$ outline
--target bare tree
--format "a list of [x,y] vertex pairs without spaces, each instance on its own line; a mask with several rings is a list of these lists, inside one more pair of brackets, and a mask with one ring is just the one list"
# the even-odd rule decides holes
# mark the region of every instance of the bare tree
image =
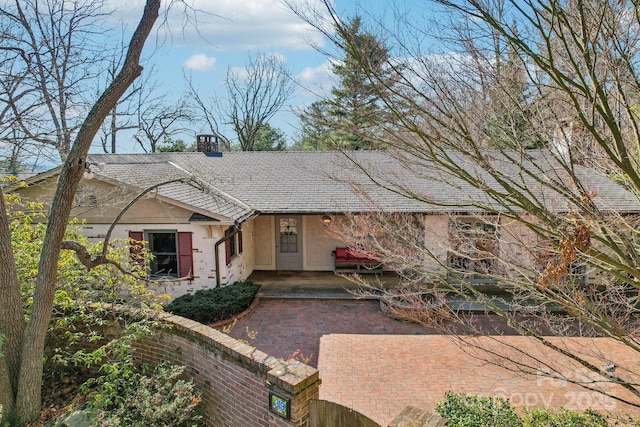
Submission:
[[275,55],[261,54],[254,58],[250,58],[245,68],[241,70],[229,68],[225,79],[226,97],[222,99],[209,102],[202,98],[196,89],[189,82],[191,95],[199,109],[202,116],[212,132],[229,148],[233,145],[231,139],[224,135],[224,130],[228,127],[233,130],[239,147],[243,151],[253,151],[255,147],[256,137],[261,128],[280,110],[284,107],[294,90],[294,83],[283,61]]
[[[75,193],[85,169],[87,152],[103,121],[132,83],[141,73],[140,58],[145,42],[159,14],[161,0],[147,0],[141,19],[133,34],[120,72],[95,102],[73,136],[68,132],[60,136],[61,153],[67,153],[53,197],[36,278],[32,310],[27,321],[23,313],[20,288],[11,246],[11,233],[7,219],[4,197],[0,190],[0,251],[3,261],[0,265],[0,333],[2,337],[2,356],[0,360],[0,401],[3,419],[21,425],[37,420],[40,415],[43,357],[46,332],[51,318],[58,262],[64,236]],[[23,12],[23,1],[16,1],[12,10],[2,8],[2,15],[21,27],[26,40],[32,40],[33,31],[39,31],[38,21],[27,20]],[[68,94],[58,92],[43,104],[56,111],[58,105],[67,106]],[[43,79],[43,86],[56,79],[55,66],[47,70],[34,64]],[[42,24],[51,25],[53,20],[43,11]],[[76,20],[60,20],[63,26],[76,23]],[[27,53],[36,57],[41,54],[37,49]],[[49,54],[58,53],[63,54],[64,50],[50,49]],[[58,13],[67,13],[70,9],[62,8]],[[80,7],[86,4],[74,2],[73,6]],[[27,3],[34,6],[42,3]]]
[[[117,136],[118,132],[128,130],[137,129],[138,127],[136,119],[135,100],[139,93],[144,90],[145,82],[149,79],[149,75],[145,77],[137,80],[119,101],[101,127],[99,138],[102,148],[105,153],[116,153],[117,149]],[[122,54],[112,59],[106,72],[107,76],[106,84],[112,81],[116,75],[123,59]]]
[[[19,171],[20,160],[24,151],[28,148],[28,139],[23,136],[19,130],[21,121],[26,121],[27,119],[16,107],[15,103],[11,102],[12,99],[21,99],[30,96],[34,89],[23,84],[28,70],[24,69],[19,72],[14,73],[6,72],[2,73],[3,77],[0,81],[3,94],[0,115],[0,142],[3,148],[0,152],[5,153],[1,161],[4,165],[4,169],[11,172]],[[0,69],[10,68],[10,64],[18,53],[15,51],[13,55],[6,55],[0,65]]]
[[0,50],[3,78],[2,104],[12,109],[12,116],[0,124],[4,129],[10,129],[19,144],[37,144],[55,154],[58,160],[64,160],[68,155],[73,138],[80,128],[83,115],[90,107],[86,93],[87,83],[98,78],[105,52],[93,42],[99,34],[107,35],[97,22],[105,17],[104,2],[97,0],[82,2],[71,2],[63,0],[29,1],[6,2],[0,9],[0,30],[4,48]]
[[189,130],[184,126],[192,121],[192,114],[191,107],[186,99],[184,98],[170,102],[165,95],[150,96],[145,98],[141,92],[139,99],[139,103],[137,107],[137,115],[138,131],[134,138],[142,149],[146,152],[157,152],[158,145],[169,140],[176,135]]
[[[357,45],[341,44],[358,62],[372,82],[382,85],[379,93],[390,112],[394,113],[401,125],[387,128],[383,139],[398,162],[395,170],[379,170],[348,155],[352,166],[364,170],[375,183],[409,199],[460,214],[437,217],[437,228],[428,219],[380,214],[353,216],[347,221],[340,237],[364,251],[375,251],[406,280],[405,300],[415,301],[416,294],[446,292],[449,298],[475,302],[505,319],[519,333],[528,336],[565,365],[555,365],[510,345],[507,340],[474,341],[486,359],[517,371],[572,382],[626,404],[640,406],[637,366],[619,354],[607,354],[595,345],[575,347],[575,341],[550,339],[546,335],[607,337],[632,353],[640,351],[638,335],[640,272],[637,229],[640,191],[638,97],[640,86],[637,69],[640,16],[635,2],[602,1],[562,2],[504,0],[500,2],[435,0],[431,4],[448,18],[446,26],[412,21],[417,15],[398,15],[402,23],[386,31],[392,52],[405,64],[393,93],[387,93],[384,79],[368,66]],[[494,78],[495,64],[507,60],[520,66],[519,81],[538,104],[532,110],[530,102],[509,102],[509,109],[523,119],[512,132],[501,132],[502,143],[492,144],[487,122],[504,113],[495,106],[507,105],[495,97],[511,94],[507,81]],[[601,176],[582,166],[598,154],[609,176]],[[522,134],[539,136],[547,145],[543,150],[528,150]],[[443,190],[437,192],[406,179],[401,170],[411,171],[409,176],[427,179]],[[477,283],[490,283],[508,295],[501,301]],[[313,20],[322,14],[296,9],[321,31],[327,24]],[[328,1],[324,2],[330,20],[339,28],[342,22]],[[424,39],[437,36],[439,51],[425,49]],[[445,325],[453,319],[475,325],[459,312],[451,311]],[[624,182],[629,193],[610,183],[611,176]],[[494,331],[478,329],[476,333],[491,335]],[[603,186],[608,189],[600,195],[593,190]],[[496,49],[496,37],[505,48]],[[587,374],[575,376],[577,367]],[[468,37],[460,38],[461,25]],[[438,35],[425,32],[436,27]],[[490,64],[491,74],[482,72]],[[335,34],[325,34],[337,42]]]
[[[193,113],[192,108],[184,97],[177,100],[170,99],[169,94],[161,89],[159,82],[154,78],[156,70],[152,69],[145,76],[135,82],[114,108],[101,128],[100,142],[105,153],[116,153],[118,143],[117,136],[120,131],[128,130],[134,132],[133,139],[145,152],[156,152],[158,144],[180,133],[188,131],[187,124],[191,122]],[[114,59],[110,65],[107,82],[111,81],[117,72],[117,68],[120,64],[121,60]]]
[[207,128],[206,132],[211,132],[217,139],[221,145],[219,148],[224,151],[230,151],[232,148],[232,142],[230,138],[225,135],[223,127],[224,123],[222,120],[221,111],[219,102],[215,97],[207,98],[200,94],[200,89],[194,87],[192,80],[189,77],[185,76],[188,86],[188,93],[194,104],[197,111],[196,115],[200,121],[206,123]]

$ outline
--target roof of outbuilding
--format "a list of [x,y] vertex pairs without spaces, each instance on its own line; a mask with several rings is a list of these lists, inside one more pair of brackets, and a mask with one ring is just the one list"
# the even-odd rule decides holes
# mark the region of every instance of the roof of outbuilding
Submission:
[[[210,212],[238,220],[255,211],[261,213],[310,213],[369,212],[373,211],[438,213],[471,211],[478,210],[477,206],[492,202],[487,193],[459,179],[452,178],[430,163],[413,158],[400,159],[382,151],[330,152],[229,152],[220,157],[209,157],[202,153],[179,153],[90,155],[90,161],[106,163],[104,171],[95,173],[132,186],[142,188],[171,179],[195,177],[202,188],[198,189],[181,182],[159,187],[159,194],[203,211]],[[520,161],[524,168],[506,160],[503,154],[495,156],[495,162],[504,175],[509,176],[555,211],[567,211],[568,205],[566,197],[531,178],[523,170],[550,180],[566,180],[566,174],[540,150],[526,153]],[[596,194],[594,201],[603,209],[624,212],[640,212],[640,205],[636,197],[620,185],[586,168],[576,166],[575,173],[586,188]],[[488,186],[498,188],[495,180],[460,156],[457,160],[471,174],[482,176]],[[407,197],[398,193],[412,191],[416,197]]]

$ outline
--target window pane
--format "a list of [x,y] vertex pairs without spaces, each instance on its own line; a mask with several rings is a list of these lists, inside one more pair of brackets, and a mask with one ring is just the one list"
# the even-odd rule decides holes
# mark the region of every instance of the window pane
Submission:
[[178,264],[176,255],[155,255],[155,258],[151,262],[151,274],[154,276],[164,276],[179,277],[178,272]]
[[453,269],[478,273],[483,274],[495,274],[497,270],[497,264],[495,260],[499,252],[497,231],[497,227],[495,223],[487,222],[493,219],[482,220],[477,218],[468,218],[460,217],[452,220],[449,226],[449,230],[452,246],[452,252],[449,256],[449,264]]
[[297,235],[285,234],[280,234],[280,253],[297,253]]
[[297,219],[295,218],[282,218],[281,217],[279,226],[280,228],[280,234],[289,235],[296,235],[297,233]]
[[298,251],[297,244],[297,218],[281,218],[279,222],[280,238],[280,253],[295,253]]
[[152,252],[165,253],[176,253],[176,233],[168,233],[148,233],[149,239],[149,247]]
[[149,249],[153,256],[149,266],[151,276],[162,276],[179,277],[177,245],[177,233],[173,232],[147,232],[147,239],[149,243]]

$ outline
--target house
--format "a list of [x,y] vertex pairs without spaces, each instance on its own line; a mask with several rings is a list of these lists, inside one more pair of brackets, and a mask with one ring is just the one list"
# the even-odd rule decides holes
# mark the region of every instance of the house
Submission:
[[[441,175],[436,166],[415,168],[411,159],[401,160],[381,151],[357,151],[349,153],[329,152],[214,152],[90,155],[86,162],[94,179],[83,179],[77,193],[72,216],[84,219],[84,233],[91,239],[102,239],[118,213],[141,193],[146,193],[128,208],[115,227],[113,237],[144,240],[154,256],[149,272],[151,278],[183,279],[176,282],[167,281],[165,291],[175,296],[245,279],[255,270],[331,271],[335,268],[333,250],[345,244],[326,233],[326,224],[345,213],[396,212],[415,215],[425,225],[424,241],[442,261],[460,270],[477,271],[491,267],[479,260],[451,252],[451,244],[444,244],[453,228],[473,231],[488,224],[479,224],[470,213],[477,212],[475,201],[492,202],[484,192]],[[639,213],[640,209],[637,199],[619,185],[586,169],[577,167],[576,172],[597,195],[594,200],[601,208],[623,213]],[[28,188],[13,188],[29,198],[37,199],[54,189],[57,173],[55,169],[27,179]],[[530,191],[543,197],[551,210],[566,211],[567,202],[563,195],[532,185]],[[556,173],[543,151],[530,151],[522,161],[537,165],[549,162],[548,173]],[[400,182],[403,191],[412,191],[439,203],[428,203],[417,198],[408,198],[395,192]],[[504,162],[505,173],[509,173],[509,162]],[[505,250],[490,242],[496,251]]]

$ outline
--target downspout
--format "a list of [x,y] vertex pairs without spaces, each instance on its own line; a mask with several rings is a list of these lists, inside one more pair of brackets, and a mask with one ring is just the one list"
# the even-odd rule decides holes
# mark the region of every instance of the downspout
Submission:
[[220,280],[219,257],[219,246],[228,240],[235,237],[239,233],[242,231],[241,224],[259,214],[256,212],[252,212],[240,221],[236,222],[235,229],[231,234],[223,237],[214,243],[214,265],[216,276],[216,288],[221,286]]
[[[205,186],[210,193],[215,193],[216,196],[224,198],[231,201],[235,204],[242,207],[246,213],[234,222],[234,226],[235,230],[228,236],[224,236],[214,244],[214,270],[216,274],[216,288],[220,286],[219,255],[219,246],[236,235],[241,231],[241,224],[249,220],[254,217],[260,214],[250,206],[238,199],[228,194],[221,191],[207,182],[206,181],[198,180],[200,184]],[[167,163],[176,168],[193,177],[193,174],[173,162],[169,161]]]
[[242,229],[237,226],[234,231],[230,234],[222,238],[215,243],[214,248],[214,259],[215,259],[214,263],[216,274],[216,288],[221,286],[220,280],[219,261],[219,246],[228,240],[235,237]]

